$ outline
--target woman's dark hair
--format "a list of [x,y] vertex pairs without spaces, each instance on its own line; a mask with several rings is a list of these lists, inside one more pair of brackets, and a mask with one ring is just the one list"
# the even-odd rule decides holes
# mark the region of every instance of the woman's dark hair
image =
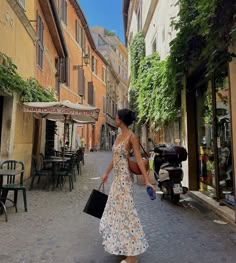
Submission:
[[136,119],[136,113],[128,109],[120,109],[122,110],[118,110],[118,116],[121,121],[123,121],[126,126],[128,126],[132,124]]

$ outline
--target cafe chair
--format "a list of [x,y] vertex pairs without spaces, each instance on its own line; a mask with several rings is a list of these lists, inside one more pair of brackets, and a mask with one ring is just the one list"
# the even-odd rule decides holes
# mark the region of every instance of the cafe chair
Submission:
[[[14,176],[8,175],[7,178],[7,183],[2,186],[2,200],[10,200],[13,204],[15,207],[17,213],[17,207],[18,191],[22,191],[23,193],[24,207],[25,212],[27,212],[27,203],[26,192],[26,188],[23,183],[24,171],[24,164],[22,161],[12,160],[6,160],[2,162],[0,167],[1,169],[16,170],[22,170],[22,172],[20,174],[19,183],[16,179],[17,176],[18,178],[18,175]],[[13,191],[14,193],[14,200],[8,199],[7,196],[9,191]]]
[[61,187],[64,183],[66,178],[68,178],[69,182],[69,188],[71,192],[74,187],[73,180],[74,178],[75,180],[75,172],[74,170],[76,162],[76,156],[74,157],[72,157],[69,161],[65,162],[64,168],[63,166],[57,173],[57,188],[59,183]]
[[[0,209],[1,209],[1,206],[3,210],[5,215],[5,221],[8,222],[7,211],[6,207],[4,203],[4,201],[3,203],[0,199]],[[3,211],[1,210],[0,210],[0,211]]]
[[32,159],[32,177],[30,185],[29,190],[32,190],[33,188],[34,181],[36,177],[38,177],[37,184],[39,184],[41,177],[45,177],[47,178],[47,182],[48,188],[49,190],[50,184],[50,173],[51,171],[42,167],[38,165],[38,162],[36,156],[33,156]]

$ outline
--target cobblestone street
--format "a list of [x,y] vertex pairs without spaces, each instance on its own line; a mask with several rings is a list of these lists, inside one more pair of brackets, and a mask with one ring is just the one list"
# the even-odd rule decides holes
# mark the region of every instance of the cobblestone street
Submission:
[[[82,175],[78,175],[74,191],[69,192],[67,183],[62,190],[48,191],[35,188],[27,192],[28,212],[24,213],[21,193],[18,202],[18,214],[12,208],[8,209],[9,222],[5,223],[4,216],[0,216],[0,245],[1,249],[0,256],[0,263],[44,263],[64,263],[119,263],[122,258],[105,253],[101,244],[101,238],[98,232],[99,220],[82,212],[91,190],[99,185],[99,179],[111,157],[111,152],[95,152],[86,154],[85,164],[82,168]],[[143,186],[135,185],[135,194],[136,206],[150,246],[147,252],[140,256],[139,263],[155,262],[170,263],[212,263],[235,263],[236,251],[236,229],[229,225],[216,224],[214,220],[220,220],[215,214],[188,196],[176,207],[167,201],[160,201],[159,197],[154,201],[150,201]],[[109,191],[109,185],[105,190]],[[109,184],[112,179],[110,175]]]

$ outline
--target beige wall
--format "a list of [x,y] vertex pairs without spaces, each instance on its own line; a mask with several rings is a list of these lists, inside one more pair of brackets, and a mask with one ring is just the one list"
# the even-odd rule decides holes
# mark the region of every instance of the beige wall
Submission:
[[[26,5],[25,12],[22,8],[21,10],[16,3],[15,5],[18,9],[13,10],[9,3],[14,3],[15,1],[0,0],[0,33],[1,37],[0,46],[0,51],[10,57],[18,67],[18,73],[25,79],[30,77],[34,77],[35,49],[34,42],[34,35],[29,33],[29,28],[26,30],[25,24],[27,20],[25,14],[31,19],[35,19],[34,6],[34,1],[26,1]],[[32,145],[32,138],[33,124],[31,116],[23,113],[19,106],[18,99],[15,95],[14,98],[10,97],[6,97],[4,100],[3,121],[2,128],[4,132],[1,142],[1,150],[0,159],[14,159],[23,160],[25,163],[26,177],[30,176]],[[19,16],[25,17],[20,21]]]

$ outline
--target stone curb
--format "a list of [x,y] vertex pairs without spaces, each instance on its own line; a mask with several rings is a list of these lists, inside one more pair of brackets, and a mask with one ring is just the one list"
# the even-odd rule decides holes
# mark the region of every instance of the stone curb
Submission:
[[204,204],[210,209],[229,223],[233,226],[236,227],[236,217],[235,210],[230,208],[226,206],[220,206],[218,202],[202,193],[198,191],[189,191],[188,194],[192,197],[199,200],[200,201]]

